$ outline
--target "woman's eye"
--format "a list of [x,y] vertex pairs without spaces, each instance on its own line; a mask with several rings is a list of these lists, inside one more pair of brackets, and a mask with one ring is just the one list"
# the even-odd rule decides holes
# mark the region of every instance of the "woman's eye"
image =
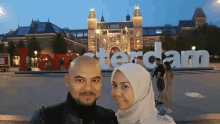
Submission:
[[122,88],[128,88],[128,86],[124,85],[123,84]]
[[112,84],[112,87],[118,87],[114,84]]

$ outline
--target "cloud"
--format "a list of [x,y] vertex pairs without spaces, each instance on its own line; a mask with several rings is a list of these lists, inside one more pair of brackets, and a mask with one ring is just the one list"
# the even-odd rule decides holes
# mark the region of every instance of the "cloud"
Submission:
[[2,7],[0,7],[0,16],[5,15],[5,14]]
[[209,3],[209,7],[212,11],[218,13],[216,12],[220,12],[220,1],[218,0],[213,0],[211,3],[210,5]]
[[0,19],[8,18],[7,17],[7,13],[6,9],[2,6],[0,4]]
[[220,21],[220,2],[219,4],[218,0],[212,0],[214,1],[208,0],[207,0],[205,5],[204,5],[203,9],[207,17],[207,19],[209,19],[213,21],[214,22],[218,21],[219,19]]

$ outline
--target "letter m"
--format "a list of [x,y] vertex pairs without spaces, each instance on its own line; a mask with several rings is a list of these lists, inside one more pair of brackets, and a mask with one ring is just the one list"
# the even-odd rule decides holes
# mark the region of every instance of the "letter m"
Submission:
[[192,67],[199,67],[199,58],[201,55],[201,67],[209,67],[209,55],[208,51],[204,50],[201,50],[197,51],[181,51],[181,67],[189,67],[189,56],[191,56],[192,63]]

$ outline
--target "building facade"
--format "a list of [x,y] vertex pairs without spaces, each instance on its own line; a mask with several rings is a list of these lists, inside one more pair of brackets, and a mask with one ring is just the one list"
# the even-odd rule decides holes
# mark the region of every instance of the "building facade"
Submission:
[[21,40],[23,40],[25,45],[27,45],[28,41],[31,41],[31,39],[34,35],[36,37],[37,41],[39,41],[40,46],[42,49],[41,54],[48,54],[52,55],[52,48],[51,46],[52,42],[57,34],[57,33],[61,33],[65,41],[68,45],[67,44],[67,49],[69,53],[78,53],[84,48],[86,49],[87,47],[81,43],[81,41],[75,36],[68,33],[65,33],[61,28],[50,22],[49,23],[49,19],[48,18],[48,22],[45,22],[33,21],[33,19],[30,26],[20,27],[18,24],[18,28],[15,30],[8,33],[4,35],[0,35],[1,44],[2,43],[3,43],[7,46],[10,41],[14,42],[16,45]]
[[185,30],[190,30],[194,29],[200,25],[205,24],[206,22],[206,17],[201,7],[197,8],[196,8],[195,12],[191,20],[179,20],[179,22],[178,26],[174,26],[167,24],[165,26],[159,27],[143,27],[142,24],[142,17],[140,9],[137,5],[134,12],[132,20],[130,19],[130,15],[126,15],[126,21],[120,22],[105,22],[103,15],[102,15],[100,23],[98,20],[96,16],[95,9],[90,9],[90,11],[88,19],[88,29],[74,30],[64,29],[65,32],[70,32],[68,33],[72,34],[82,41],[83,44],[87,46],[88,50],[88,51],[96,53],[95,52],[100,48],[104,48],[106,52],[109,51],[112,55],[116,52],[123,51],[121,52],[132,51],[136,51],[140,50],[144,47],[149,46],[154,46],[154,43],[160,41],[160,37],[162,33],[168,30],[172,33],[171,35],[175,40],[179,34]]
[[112,55],[116,52],[136,51],[140,50],[144,47],[149,46],[154,46],[154,43],[160,41],[160,37],[162,33],[168,30],[172,33],[171,36],[175,39],[179,34],[185,30],[189,30],[197,28],[198,26],[206,23],[206,16],[203,11],[199,6],[195,11],[191,20],[179,20],[179,24],[176,26],[174,26],[167,24],[165,26],[157,27],[159,26],[153,27],[143,27],[142,23],[143,18],[139,7],[137,5],[133,14],[133,18],[131,20],[129,14],[125,17],[127,21],[117,22],[105,22],[103,14],[100,21],[98,21],[95,11],[95,9],[91,9],[88,18],[88,29],[73,30],[66,28],[61,29],[61,28],[55,25],[50,22],[46,22],[32,21],[30,26],[24,27],[18,27],[18,29],[14,31],[11,31],[5,35],[0,35],[0,42],[7,45],[7,41],[12,41],[16,43],[20,40],[26,41],[30,40],[31,36],[35,35],[40,44],[43,49],[42,54],[52,54],[51,44],[54,36],[59,32],[62,34],[66,42],[68,42],[68,51],[75,53],[82,49],[82,48],[86,48],[87,51],[95,53],[100,48],[104,48],[106,52],[110,52]]

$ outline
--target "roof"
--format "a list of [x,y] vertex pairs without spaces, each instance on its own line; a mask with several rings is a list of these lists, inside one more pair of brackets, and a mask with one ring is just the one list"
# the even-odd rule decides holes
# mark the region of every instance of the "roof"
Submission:
[[90,9],[90,13],[88,18],[95,18],[96,19],[97,18],[95,13],[95,9]]
[[35,34],[50,33],[56,33],[60,32],[63,36],[66,36],[65,33],[61,28],[50,22],[39,22],[35,23],[37,22],[32,22],[31,27],[31,31],[27,34]]
[[197,17],[206,17],[206,16],[201,7],[200,7],[196,8],[196,9],[192,19],[193,20]]
[[138,16],[142,16],[140,12],[140,10],[138,6],[135,6],[135,10],[133,16],[133,17]]
[[26,27],[19,27],[17,30],[17,36],[24,36],[29,33],[30,29],[30,26]]
[[195,25],[194,21],[190,20],[180,20],[179,22],[179,26],[182,27],[195,27]]
[[163,32],[168,30],[171,31],[172,35],[171,33],[171,36],[175,36],[178,35],[178,27],[176,26],[171,26],[167,27],[163,26],[165,27],[144,27],[142,28],[143,34],[144,37],[159,36],[161,36]]
[[[26,27],[18,27],[17,30],[13,31],[10,31],[6,36],[5,34],[3,38],[3,35],[0,35],[0,39],[3,39],[3,41],[7,41],[7,38],[12,37],[23,37],[27,34],[36,34],[53,33],[58,33],[58,32],[62,34],[62,36],[67,37],[66,34],[67,33],[71,31],[72,30],[66,29],[62,29],[54,24],[50,22],[46,22],[32,21],[31,25]],[[73,40],[79,43],[81,43],[80,39],[79,39],[75,36],[71,34],[70,33],[70,37],[68,37],[68,38]],[[86,31],[88,31],[87,29]]]
[[97,28],[102,29],[109,29],[107,28],[112,29],[122,29],[120,28],[124,29],[125,27],[132,28],[133,28],[133,22],[131,21],[126,21],[122,22],[98,22],[97,24]]

